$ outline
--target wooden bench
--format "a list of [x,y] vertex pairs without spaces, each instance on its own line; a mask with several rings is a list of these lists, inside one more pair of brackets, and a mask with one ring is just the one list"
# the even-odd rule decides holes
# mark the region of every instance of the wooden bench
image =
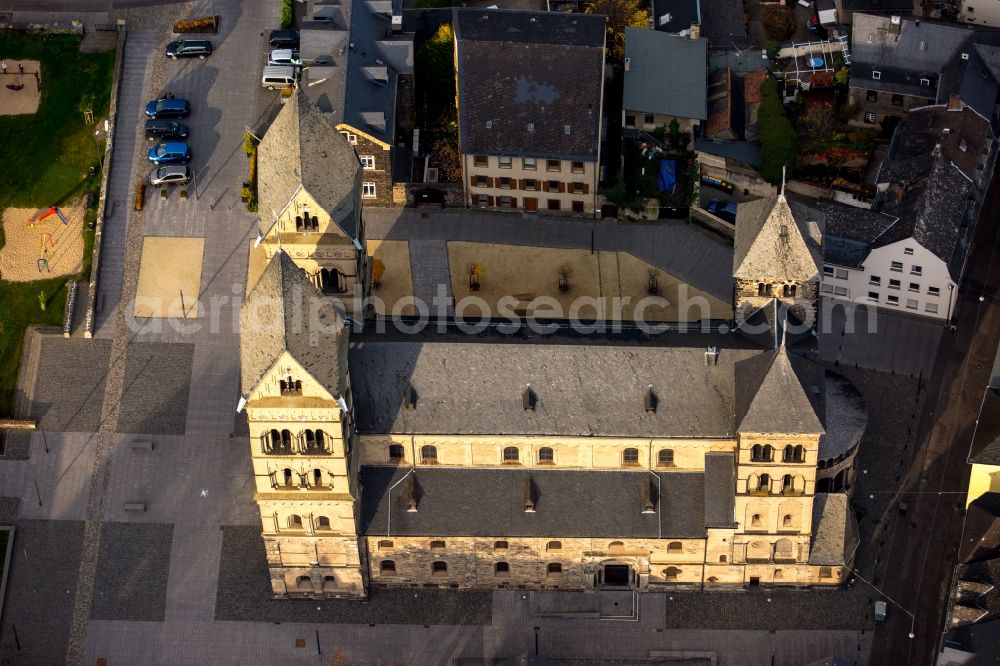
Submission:
[[138,502],[129,502],[124,504],[124,511],[129,512],[145,512],[145,504]]
[[146,440],[144,441],[135,441],[131,442],[130,447],[133,451],[139,450],[152,451],[153,449],[153,442]]

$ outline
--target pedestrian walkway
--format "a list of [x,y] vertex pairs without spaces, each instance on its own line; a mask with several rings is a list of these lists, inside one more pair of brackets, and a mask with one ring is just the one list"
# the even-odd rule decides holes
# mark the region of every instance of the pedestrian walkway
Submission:
[[409,244],[410,260],[414,297],[431,308],[431,316],[437,315],[435,298],[439,299],[443,296],[448,302],[445,316],[452,316],[453,310],[447,240],[412,240]]

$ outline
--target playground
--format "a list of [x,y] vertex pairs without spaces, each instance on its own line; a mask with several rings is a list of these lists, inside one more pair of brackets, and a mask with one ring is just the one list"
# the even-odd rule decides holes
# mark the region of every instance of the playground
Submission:
[[0,279],[12,282],[24,282],[61,277],[77,274],[82,270],[85,243],[82,231],[85,209],[85,198],[81,197],[69,205],[52,208],[5,208],[2,217],[5,243],[0,250]]
[[15,115],[34,114],[38,110],[40,98],[40,90],[41,68],[38,60],[5,60],[6,71],[0,71],[0,115]]

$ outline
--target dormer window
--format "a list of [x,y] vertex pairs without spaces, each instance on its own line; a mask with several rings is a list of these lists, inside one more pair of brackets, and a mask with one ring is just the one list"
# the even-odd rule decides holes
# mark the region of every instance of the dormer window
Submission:
[[924,87],[929,87],[930,85],[930,79],[928,78],[921,78],[920,81],[920,85]]

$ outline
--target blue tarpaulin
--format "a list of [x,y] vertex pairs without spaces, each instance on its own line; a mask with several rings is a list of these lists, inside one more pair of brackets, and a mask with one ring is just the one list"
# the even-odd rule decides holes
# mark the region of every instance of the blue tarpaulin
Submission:
[[673,193],[676,185],[676,161],[664,159],[660,161],[657,181],[659,191],[667,193]]

